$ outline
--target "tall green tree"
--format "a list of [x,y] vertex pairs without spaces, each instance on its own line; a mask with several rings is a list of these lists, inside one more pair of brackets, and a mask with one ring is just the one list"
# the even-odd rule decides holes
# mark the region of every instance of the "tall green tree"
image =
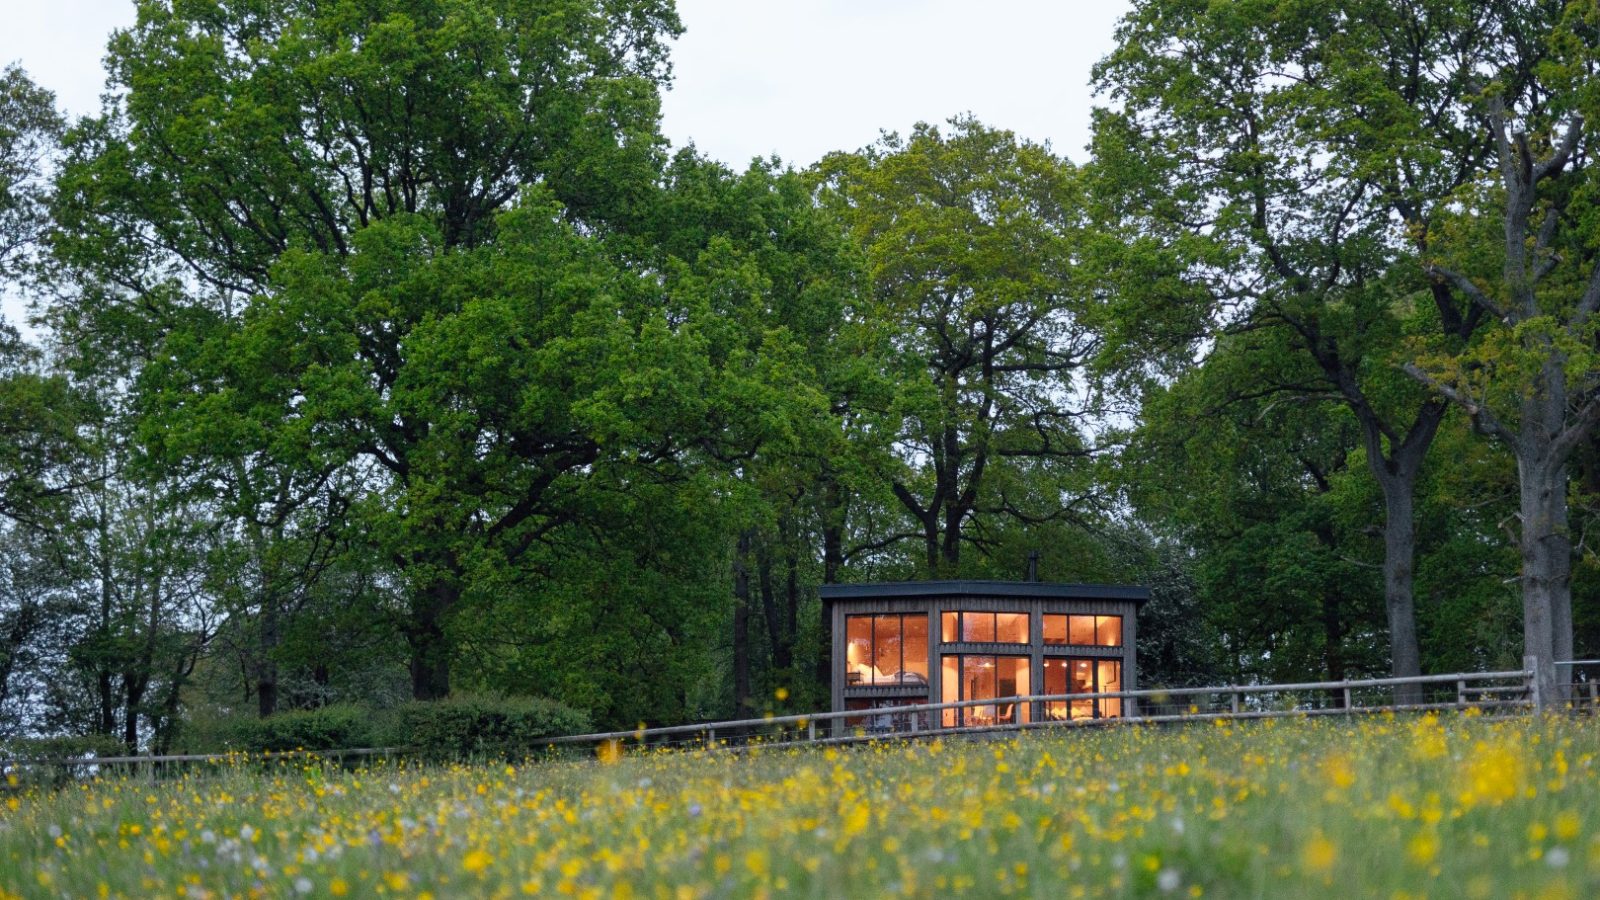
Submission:
[[[1494,26],[1501,4],[1440,2],[1343,4],[1336,13],[1319,4],[1271,0],[1218,4],[1179,0],[1142,0],[1118,27],[1118,48],[1096,67],[1096,84],[1115,104],[1097,114],[1097,172],[1137,231],[1159,236],[1204,296],[1197,312],[1128,304],[1156,333],[1182,334],[1197,321],[1209,324],[1188,332],[1190,341],[1223,331],[1281,328],[1314,366],[1311,393],[1337,396],[1360,426],[1367,467],[1384,497],[1384,582],[1393,675],[1420,673],[1414,593],[1417,484],[1447,408],[1443,397],[1397,378],[1401,340],[1422,333],[1446,353],[1462,350],[1486,321],[1486,310],[1450,280],[1426,274],[1422,261],[1434,246],[1459,192],[1473,184],[1489,157],[1486,142],[1461,100],[1472,88],[1476,67],[1506,34]],[[1400,689],[1401,700],[1417,700],[1416,689]]]
[[732,691],[734,707],[750,707],[758,686],[787,688],[798,701],[814,667],[801,674],[801,658],[812,657],[821,644],[802,610],[821,609],[808,588],[818,580],[837,579],[855,545],[849,506],[861,474],[876,461],[892,460],[886,435],[890,391],[883,370],[888,330],[871,318],[858,249],[833,218],[815,202],[813,177],[782,168],[777,160],[758,160],[740,174],[686,151],[676,155],[650,220],[649,248],[678,289],[704,290],[716,298],[714,315],[738,330],[749,391],[766,384],[782,388],[761,410],[762,425],[731,430],[752,442],[741,446],[724,443],[704,448],[703,458],[726,472],[732,482],[728,507],[738,510],[733,539]]
[[946,129],[919,124],[906,139],[893,135],[858,153],[831,155],[820,164],[823,204],[837,215],[864,250],[875,317],[892,331],[896,413],[903,423],[897,438],[904,471],[883,473],[913,524],[905,536],[921,540],[923,572],[954,574],[962,564],[962,547],[984,540],[970,525],[982,515],[1044,523],[1080,516],[1088,485],[1068,482],[1034,500],[997,471],[1038,465],[1054,474],[1079,471],[1092,452],[1085,438],[1091,388],[1079,376],[1098,339],[1087,323],[1091,294],[1075,272],[1075,239],[1083,225],[1080,183],[1076,169],[1045,148],[968,118],[957,118]]
[[[665,40],[679,29],[669,2],[572,0],[532,8],[512,0],[186,3],[144,0],[135,26],[114,36],[108,59],[115,93],[106,114],[74,129],[58,205],[57,259],[86,286],[60,317],[65,333],[124,355],[163,361],[141,372],[153,415],[224,422],[215,432],[243,442],[205,441],[182,450],[240,464],[233,488],[265,509],[283,484],[313,485],[333,468],[353,465],[370,486],[351,511],[389,524],[373,530],[409,587],[405,623],[415,696],[437,698],[449,690],[450,622],[474,570],[511,563],[571,513],[563,498],[608,445],[636,437],[622,411],[650,387],[649,364],[686,360],[677,344],[654,342],[668,312],[584,244],[627,221],[651,190],[661,162],[657,91],[667,78]],[[572,389],[604,374],[617,397],[582,400]],[[627,342],[646,356],[606,369]],[[621,370],[633,372],[642,388],[617,381]],[[146,434],[184,434],[158,425]]]
[[1592,157],[1600,137],[1600,92],[1593,74],[1600,63],[1600,8],[1591,0],[1494,6],[1481,14],[1478,32],[1486,37],[1463,48],[1472,79],[1451,110],[1488,149],[1488,160],[1441,226],[1441,235],[1423,259],[1429,273],[1470,299],[1492,326],[1483,339],[1462,355],[1420,342],[1409,372],[1466,411],[1476,427],[1508,449],[1517,462],[1525,653],[1539,662],[1538,682],[1548,698],[1565,691],[1552,662],[1573,659],[1572,560],[1574,548],[1568,502],[1573,454],[1593,438],[1600,423],[1600,359],[1595,352],[1596,315],[1600,310],[1600,245],[1595,239],[1598,176]]
[[1122,460],[1121,479],[1142,520],[1159,523],[1157,535],[1191,549],[1188,567],[1198,599],[1199,628],[1209,628],[1220,637],[1222,678],[1291,681],[1313,677],[1334,680],[1367,676],[1383,665],[1381,590],[1365,554],[1365,509],[1350,514],[1352,488],[1361,445],[1358,426],[1335,396],[1306,396],[1305,385],[1319,378],[1313,362],[1295,349],[1287,332],[1266,329],[1220,337],[1204,362],[1148,396]]

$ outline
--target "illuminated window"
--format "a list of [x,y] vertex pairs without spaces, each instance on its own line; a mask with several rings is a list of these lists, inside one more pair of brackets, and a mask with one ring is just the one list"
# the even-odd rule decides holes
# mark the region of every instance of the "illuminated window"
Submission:
[[1067,622],[1068,616],[1062,615],[1045,614],[1043,618],[1043,642],[1048,645],[1065,645],[1068,641],[1068,627]]
[[[945,655],[942,664],[942,702],[998,699],[1030,694],[1029,658],[1020,656],[970,655]],[[1003,703],[945,710],[942,721],[946,727],[990,725],[1015,721],[1027,722],[1030,718],[1028,704]]]
[[851,685],[894,685],[907,684],[926,685],[928,672],[928,617],[924,614],[846,616],[846,684]]
[[1029,615],[1025,613],[996,613],[996,641],[1003,643],[1011,643],[1024,644],[1029,642]]
[[962,613],[962,640],[970,642],[992,642],[996,641],[995,615],[991,613]]
[[905,732],[915,730],[926,730],[929,726],[928,711],[912,713],[894,711],[900,707],[924,704],[928,700],[920,698],[854,698],[846,700],[845,710],[871,711],[870,715],[847,717],[845,721],[846,727],[852,729],[860,728],[869,733]]
[[1115,647],[1122,646],[1122,618],[1118,616],[1096,616],[1096,643],[1100,646]]
[[[1044,663],[1044,694],[1108,693],[1122,690],[1121,662],[1116,660],[1064,659],[1046,659]],[[1050,701],[1046,703],[1045,717],[1057,720],[1086,718],[1118,717],[1122,715],[1122,702],[1120,698],[1108,698],[1097,700],[1087,698],[1067,701]]]
[[1116,647],[1122,645],[1122,618],[1118,616],[1102,616],[1046,614],[1043,618],[1044,644],[1050,645],[1099,646]]
[[1069,617],[1069,644],[1079,646],[1089,646],[1095,644],[1095,634],[1094,617],[1085,615],[1074,615]]
[[1029,642],[1029,613],[953,612],[945,612],[941,618],[941,637],[946,644],[958,641],[973,642],[991,642],[1025,644]]

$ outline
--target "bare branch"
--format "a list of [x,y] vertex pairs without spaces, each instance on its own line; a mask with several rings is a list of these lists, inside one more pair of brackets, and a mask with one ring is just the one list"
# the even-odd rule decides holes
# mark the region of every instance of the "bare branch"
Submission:
[[1569,123],[1565,132],[1550,156],[1533,168],[1531,184],[1543,179],[1559,173],[1571,157],[1581,136],[1584,121],[1582,116],[1577,116]]
[[1600,308],[1600,260],[1596,260],[1587,286],[1574,311],[1573,320],[1573,325],[1581,325]]
[[1438,265],[1430,265],[1425,269],[1430,276],[1446,281],[1464,294],[1476,304],[1499,319],[1505,320],[1508,313],[1496,303],[1465,275]]
[[1600,395],[1591,395],[1570,423],[1556,435],[1550,446],[1550,457],[1555,460],[1566,460],[1580,443],[1590,437],[1600,425]]
[[1476,430],[1483,434],[1498,437],[1509,442],[1515,440],[1516,434],[1504,426],[1490,410],[1463,392],[1434,378],[1414,363],[1407,362],[1403,367],[1405,372],[1413,378],[1460,406],[1470,417]]
[[1561,259],[1560,254],[1548,251],[1549,246],[1554,237],[1559,220],[1559,210],[1553,206],[1547,210],[1539,230],[1533,250],[1533,255],[1537,260],[1532,276],[1532,281],[1537,282],[1554,269]]

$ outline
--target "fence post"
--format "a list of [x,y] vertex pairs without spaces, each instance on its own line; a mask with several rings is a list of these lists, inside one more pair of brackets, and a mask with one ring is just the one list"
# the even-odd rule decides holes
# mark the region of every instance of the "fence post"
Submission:
[[815,720],[808,720],[807,725],[808,741],[813,742],[817,741],[816,725]]
[[1524,657],[1525,677],[1527,681],[1529,697],[1533,712],[1537,714],[1544,712],[1545,699],[1542,692],[1540,661],[1537,656],[1529,655]]
[[707,749],[714,749],[716,742],[716,732],[714,728],[712,729],[708,729],[707,734],[707,739],[706,743]]
[[1466,683],[1465,679],[1457,679],[1457,709],[1466,707]]
[[1343,688],[1343,701],[1344,709],[1349,710],[1353,708],[1352,696],[1351,689],[1347,686]]
[[1241,694],[1237,690],[1231,693],[1231,708],[1232,714],[1237,715],[1241,712]]

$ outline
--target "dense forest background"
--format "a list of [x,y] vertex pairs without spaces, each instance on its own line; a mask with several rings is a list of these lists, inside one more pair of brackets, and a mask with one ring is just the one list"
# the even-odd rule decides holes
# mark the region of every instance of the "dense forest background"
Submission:
[[886,579],[1022,577],[1034,551],[1045,580],[1148,584],[1139,648],[1144,686],[1510,668],[1600,651],[1600,581],[1589,535],[1600,485],[1599,267],[1600,11],[1593,0],[1354,2],[1139,0],[1094,75],[1100,99],[1091,158],[1083,165],[964,115],[794,170],[773,158],[736,172],[660,136],[659,95],[671,81],[666,42],[681,28],[668,0],[139,0],[138,24],[111,37],[104,111],[73,122],[16,66],[0,75],[0,280],[29,303],[32,327],[0,329],[0,734],[110,735],[137,749],[170,749],[203,723],[349,702],[379,708],[467,693],[549,697],[621,727],[823,706],[829,664],[817,584]]

